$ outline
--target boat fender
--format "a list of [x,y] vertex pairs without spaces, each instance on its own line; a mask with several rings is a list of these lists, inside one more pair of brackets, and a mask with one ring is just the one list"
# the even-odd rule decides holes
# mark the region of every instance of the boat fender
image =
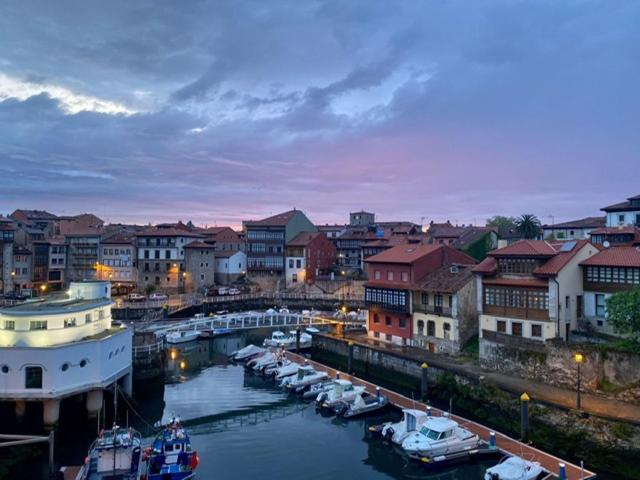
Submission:
[[84,463],[86,466],[89,462],[89,457],[85,457],[84,462]]
[[393,428],[392,427],[388,427],[386,430],[385,435],[386,439],[389,441],[391,440],[394,434],[395,433]]
[[195,470],[197,467],[199,463],[199,458],[197,452],[198,451],[194,451],[191,456],[189,464],[189,467],[193,470]]

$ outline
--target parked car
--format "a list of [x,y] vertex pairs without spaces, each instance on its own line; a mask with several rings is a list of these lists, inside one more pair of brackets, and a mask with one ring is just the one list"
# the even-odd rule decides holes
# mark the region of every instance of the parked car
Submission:
[[146,297],[140,293],[132,292],[127,297],[129,301],[134,302],[138,302],[145,301],[146,299]]
[[154,301],[163,301],[168,300],[168,296],[164,294],[158,293],[152,293],[149,298],[149,300]]
[[228,294],[231,295],[237,295],[241,294],[241,291],[239,289],[235,288],[231,288],[228,290]]
[[219,287],[217,293],[222,296],[230,294],[229,293],[229,288],[227,287]]

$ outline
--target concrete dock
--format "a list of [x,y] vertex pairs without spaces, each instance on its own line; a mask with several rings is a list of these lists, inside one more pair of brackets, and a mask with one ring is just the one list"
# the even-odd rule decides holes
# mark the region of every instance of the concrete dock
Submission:
[[[540,463],[542,467],[554,476],[546,478],[560,479],[560,464],[565,465],[567,480],[596,480],[596,474],[531,446],[488,428],[474,421],[455,415],[450,415],[453,419],[484,440],[488,442],[491,432],[495,432],[496,447],[507,454],[522,457],[528,460],[532,459]],[[370,394],[376,394],[376,389],[380,387],[380,392],[389,399],[389,401],[400,408],[422,408],[426,410],[427,405],[376,385],[360,378],[340,372],[340,378],[364,385]],[[331,377],[335,378],[338,371],[332,368],[292,352],[287,352],[287,358],[300,364],[306,361],[317,370],[327,372]],[[445,412],[434,407],[430,407],[434,415],[441,415]]]

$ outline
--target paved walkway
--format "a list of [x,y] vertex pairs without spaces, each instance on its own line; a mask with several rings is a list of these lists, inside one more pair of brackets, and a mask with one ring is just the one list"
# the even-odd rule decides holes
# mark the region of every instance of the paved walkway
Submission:
[[[463,363],[455,358],[430,353],[420,348],[391,345],[373,340],[363,335],[358,335],[351,338],[356,344],[361,344],[392,352],[420,363],[425,362],[430,365],[456,373],[477,379],[506,391],[519,395],[525,392],[535,401],[567,409],[575,409],[577,392],[573,390],[541,383],[483,369],[477,365],[470,363]],[[640,406],[582,392],[581,397],[581,410],[591,415],[604,418],[632,423],[640,425]]]

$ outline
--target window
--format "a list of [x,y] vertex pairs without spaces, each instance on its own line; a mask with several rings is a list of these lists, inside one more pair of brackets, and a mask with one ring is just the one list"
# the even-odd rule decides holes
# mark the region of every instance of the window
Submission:
[[72,318],[65,318],[63,322],[65,328],[75,327],[76,325],[76,318],[74,317],[70,317]]
[[506,333],[506,321],[501,320],[497,320],[496,329],[498,333]]
[[386,334],[385,337],[387,341],[392,341],[392,335],[390,334]]
[[205,276],[204,274],[200,274],[200,280],[203,281],[204,281],[205,277]]
[[431,320],[427,321],[427,336],[435,336],[435,322]]
[[531,327],[531,337],[540,338],[542,337],[542,325],[538,324],[532,324]]
[[86,315],[85,313],[85,323],[90,323],[92,321],[92,317],[91,313],[87,313]]
[[42,389],[42,368],[35,366],[31,366],[25,368],[25,388],[30,389]]
[[159,250],[155,250],[154,254],[154,258],[156,259],[160,259],[160,252]]
[[171,259],[171,252],[170,250],[166,250],[165,253],[165,259]]
[[375,281],[376,280],[380,280],[381,278],[381,272],[378,270],[376,270],[374,274]]
[[428,305],[428,293],[423,293],[425,292],[421,293],[421,304],[424,305]]
[[374,332],[374,338],[380,338],[380,332],[376,332],[378,331]]
[[636,214],[635,219],[635,224],[638,226],[640,226],[640,214]]
[[375,323],[379,323],[380,321],[379,316],[378,314],[374,314],[373,317],[373,322]]
[[390,316],[386,316],[385,319],[385,325],[388,326],[392,326],[392,320]]
[[297,283],[297,274],[293,274],[292,277],[292,281],[293,283]]
[[451,309],[453,306],[453,296],[451,295],[449,295],[448,300],[448,307]]
[[568,309],[570,308],[570,296],[566,296],[565,299],[565,308]]
[[624,214],[620,214],[619,216],[618,214],[618,222],[621,226],[622,225],[625,223],[625,216]]
[[603,294],[596,294],[595,297],[595,304],[596,316],[601,317],[605,317],[605,295]]
[[294,261],[295,260],[291,259],[289,261],[289,268],[293,268],[294,266]]
[[522,324],[521,322],[512,322],[511,326],[512,330],[512,335],[517,336],[522,336],[523,331]]
[[30,330],[47,330],[47,321],[30,321]]
[[387,280],[389,281],[393,281],[394,279],[394,272],[392,271],[387,271]]
[[406,328],[406,319],[404,318],[400,318],[399,321],[399,327],[403,329]]
[[299,259],[297,260],[296,261],[296,268],[301,268],[301,260]]
[[408,272],[402,272],[401,274],[401,278],[402,282],[408,282]]
[[11,320],[5,320],[4,325],[4,329],[7,330],[15,330],[15,321]]
[[417,322],[417,326],[418,334],[423,335],[424,331],[424,321],[420,320]]
[[104,319],[104,310],[100,309],[99,311],[98,309],[98,319],[100,320]]

